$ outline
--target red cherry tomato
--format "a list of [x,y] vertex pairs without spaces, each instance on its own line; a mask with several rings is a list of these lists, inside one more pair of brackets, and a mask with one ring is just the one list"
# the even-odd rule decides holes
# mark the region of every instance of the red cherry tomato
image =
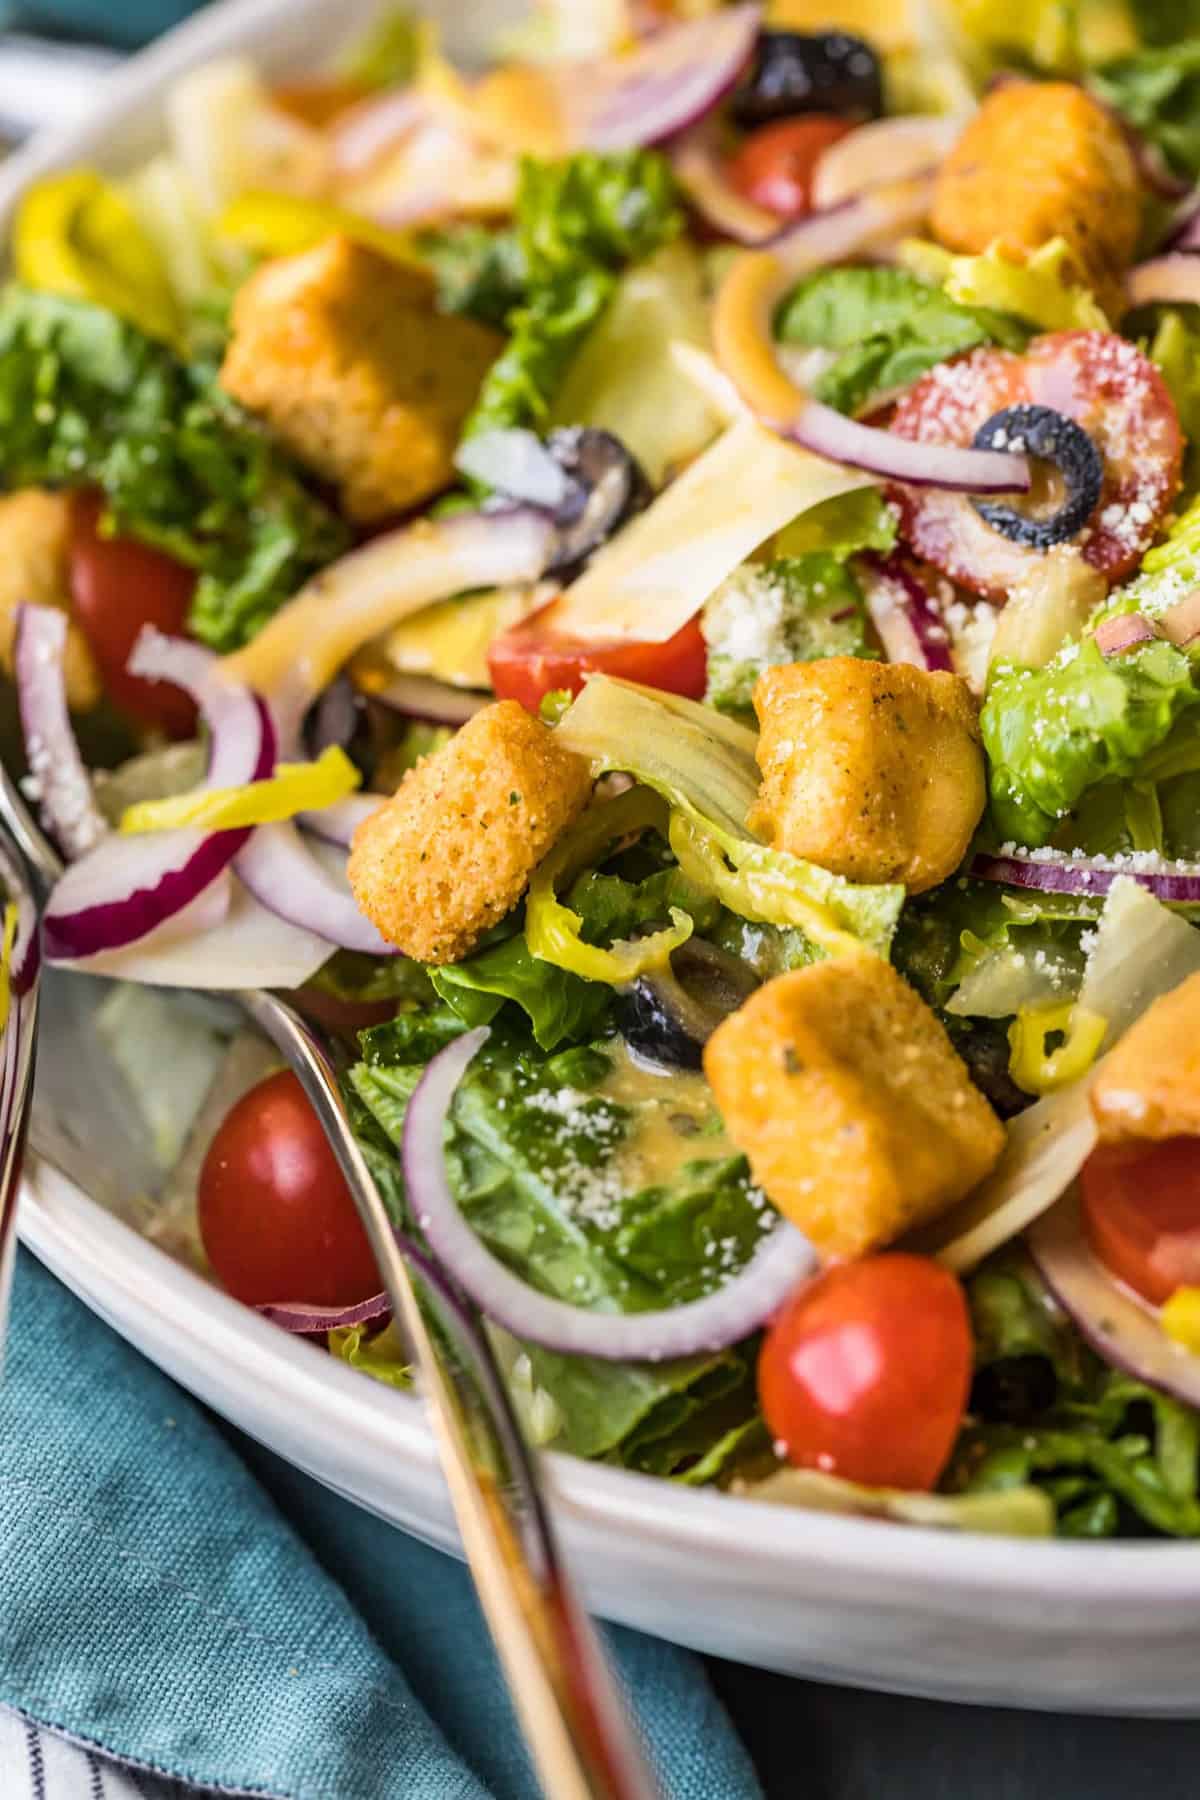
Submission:
[[817,1469],[868,1485],[920,1490],[932,1489],[949,1457],[966,1407],[972,1371],[972,1338],[965,1296],[956,1278],[929,1258],[892,1253],[833,1267],[795,1292],[767,1331],[758,1364],[758,1396],[770,1431],[793,1465]]
[[[1104,459],[1104,477],[1100,500],[1073,543],[1107,580],[1115,583],[1139,564],[1180,486],[1183,439],[1174,403],[1159,371],[1131,341],[1103,331],[1067,331],[1034,338],[1023,354],[987,347],[932,370],[913,384],[896,406],[890,429],[912,440],[966,447],[984,422],[999,410],[1021,404],[1045,405],[1077,421],[1092,438]],[[1015,543],[986,524],[965,495],[897,485],[889,494],[901,513],[901,532],[918,555],[973,592],[1000,601],[1045,553]]]
[[294,1073],[285,1070],[259,1083],[237,1102],[221,1125],[206,1155],[199,1179],[198,1216],[201,1239],[216,1275],[231,1294],[248,1304],[298,1302],[335,1307],[352,1305],[379,1291],[380,1278],[350,1193],[320,1124]]
[[1081,1172],[1082,1214],[1086,1236],[1094,1253],[1109,1271],[1155,1305],[1162,1305],[1178,1287],[1200,1284],[1200,1138],[1180,1137],[1160,1142],[1105,1146],[1094,1151]]
[[97,529],[104,502],[92,492],[72,496],[69,571],[72,609],[98,664],[107,693],[116,705],[140,723],[160,728],[176,739],[194,734],[197,710],[188,695],[171,684],[134,678],[125,671],[129,653],[143,625],[149,624],[170,635],[184,634],[195,581],[194,574],[164,553],[129,538],[101,536]]
[[494,640],[488,651],[488,667],[497,697],[515,699],[534,712],[545,694],[558,690],[579,693],[587,673],[598,671],[697,700],[703,697],[706,681],[706,648],[698,620],[691,620],[666,642],[593,643],[555,636],[551,618],[553,605]]
[[752,132],[733,155],[725,168],[728,181],[743,197],[786,220],[801,219],[812,210],[812,186],[816,166],[825,150],[854,129],[856,122],[829,115],[813,114],[770,124]]

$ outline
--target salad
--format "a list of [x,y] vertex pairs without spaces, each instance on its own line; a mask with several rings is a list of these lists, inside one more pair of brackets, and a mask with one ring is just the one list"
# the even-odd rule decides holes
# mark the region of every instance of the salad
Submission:
[[[356,1132],[396,1223],[482,1310],[535,1441],[669,1480],[943,1528],[1086,1537],[1200,1535],[1200,41],[1199,22],[1149,0],[905,8],[655,0],[547,1],[479,67],[454,67],[427,21],[389,13],[332,66],[280,85],[237,58],[195,69],[167,96],[162,150],[119,175],[75,166],[34,181],[15,212],[0,310],[0,658],[16,689],[26,790],[68,863],[41,922],[49,963],[115,978],[108,1028],[157,1134],[174,1242],[237,1298],[381,1381],[411,1379],[350,1197],[298,1084],[255,1045],[165,1002],[161,989],[279,988],[339,1041]],[[0,957],[2,1007],[32,979],[27,927],[10,907]]]

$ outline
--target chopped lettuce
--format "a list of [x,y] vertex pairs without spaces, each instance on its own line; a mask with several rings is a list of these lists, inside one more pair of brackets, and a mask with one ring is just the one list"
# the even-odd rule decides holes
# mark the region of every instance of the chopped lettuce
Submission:
[[950,1491],[974,1495],[998,1494],[1035,1485],[1053,1501],[1059,1536],[1106,1537],[1122,1532],[1200,1535],[1200,1418],[1178,1402],[1103,1364],[1082,1342],[1063,1315],[1054,1308],[1036,1272],[1022,1257],[1010,1253],[982,1267],[967,1283],[976,1343],[976,1374],[971,1403],[973,1420],[961,1437],[944,1484]]
[[522,933],[478,952],[459,963],[431,969],[429,975],[434,990],[468,1027],[491,1024],[507,1001],[514,1003],[526,1013],[537,1045],[550,1052],[565,1042],[590,1037],[599,1028],[612,1000],[609,988],[533,958]]
[[247,641],[312,572],[344,550],[349,534],[334,514],[304,486],[283,454],[221,390],[209,365],[183,363],[169,350],[101,308],[9,284],[0,297],[0,427],[5,485],[98,486],[105,494],[117,528],[165,550],[200,573],[189,623],[196,636],[220,651]]
[[576,352],[611,301],[620,269],[647,256],[678,233],[683,223],[673,176],[665,158],[650,149],[607,154],[585,150],[555,163],[523,159],[516,203],[516,237],[525,272],[525,294],[507,320],[511,340],[490,371],[463,434],[467,436],[493,429],[542,423]]
[[895,1489],[868,1487],[812,1469],[782,1468],[763,1480],[738,1487],[749,1498],[771,1504],[795,1506],[810,1511],[854,1515],[941,1530],[1019,1537],[1040,1537],[1054,1534],[1054,1506],[1047,1496],[1033,1486],[958,1495],[932,1494]]
[[[604,1310],[638,1311],[683,1302],[723,1280],[750,1256],[768,1219],[743,1159],[715,1149],[709,1157],[695,1154],[706,1134],[682,1137],[679,1167],[657,1185],[639,1189],[622,1175],[623,1159],[637,1139],[642,1103],[616,1102],[603,1092],[614,1052],[609,1045],[583,1045],[546,1057],[497,1027],[457,1091],[447,1152],[448,1173],[458,1201],[487,1246],[534,1286],[563,1300]],[[712,1478],[724,1456],[736,1454],[756,1416],[749,1359],[740,1349],[658,1365],[617,1364],[559,1355],[529,1346],[532,1379],[561,1412],[564,1448],[687,1479]],[[399,1144],[405,1109],[425,1061],[463,1026],[452,1014],[434,1010],[363,1033],[363,1060],[350,1074],[353,1094],[369,1115],[372,1141]]]
[[1163,744],[1177,721],[1200,701],[1193,660],[1166,640],[1156,640],[1107,662],[1091,636],[1060,651],[1045,668],[1034,671],[1002,665],[987,694],[981,722],[988,759],[992,816],[1002,838],[1031,846],[1045,845],[1092,785],[1132,777],[1147,754]]
[[1196,466],[1196,452],[1200,439],[1200,310],[1190,307],[1164,308],[1148,350],[1150,357],[1159,368],[1169,389],[1188,443],[1189,483],[1194,484],[1200,472]]
[[387,1385],[407,1390],[413,1386],[413,1371],[402,1341],[394,1323],[389,1322],[381,1331],[370,1325],[358,1325],[334,1329],[327,1334],[328,1348],[334,1356]]
[[965,305],[903,269],[892,267],[825,270],[806,277],[783,303],[776,318],[776,335],[787,344],[832,350],[839,354],[812,385],[815,397],[849,414],[862,410],[873,397],[907,386],[939,362],[982,344],[1000,342],[1016,349],[1023,348],[1028,334],[1012,319]]
[[897,514],[877,488],[861,487],[813,505],[776,534],[774,544],[775,553],[782,558],[798,557],[820,552],[844,561],[850,555],[863,551],[873,551],[886,556],[895,546],[897,535]]
[[976,256],[956,256],[935,245],[921,241],[908,241],[901,249],[906,266],[926,279],[943,283],[947,296],[964,307],[982,309],[990,320],[1007,315],[1042,331],[1082,329],[1110,329],[1106,316],[1090,292],[1077,283],[1068,244],[1056,237],[1032,252],[1022,261],[1014,260],[998,242]]
[[352,37],[337,59],[336,73],[346,83],[381,89],[405,85],[416,78],[429,47],[430,27],[417,10],[399,6],[389,6],[380,11],[366,30]]
[[419,253],[428,263],[436,281],[439,308],[444,312],[466,316],[496,329],[502,329],[524,294],[527,272],[523,253],[515,231],[494,229],[470,220],[423,232],[416,243]]
[[1193,16],[1188,30],[1157,48],[1145,48],[1117,58],[1091,74],[1090,83],[1096,93],[1142,135],[1161,150],[1170,164],[1178,173],[1195,178],[1200,170],[1200,16]]
[[831,656],[868,655],[865,610],[860,586],[847,562],[827,553],[815,552],[806,555],[743,565],[706,601],[700,623],[708,649],[705,703],[733,714],[750,712],[755,681],[770,666]]

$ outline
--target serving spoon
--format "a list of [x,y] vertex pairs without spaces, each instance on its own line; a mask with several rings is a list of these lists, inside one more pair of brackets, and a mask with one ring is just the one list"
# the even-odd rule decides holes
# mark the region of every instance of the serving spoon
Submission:
[[[438,1269],[410,1244],[402,1248],[354,1133],[328,1046],[308,1022],[268,990],[242,990],[230,996],[255,1026],[270,1039],[300,1081],[333,1148],[370,1242],[389,1300],[415,1361],[469,1567],[546,1800],[654,1800],[660,1792],[619,1693],[611,1667],[562,1560],[538,1463],[527,1445],[479,1316]],[[9,771],[0,764],[0,817],[43,898],[62,872],[63,861],[33,820]],[[21,1131],[28,1104],[27,1092],[13,1141],[0,1147],[0,1218],[14,1210]],[[52,1122],[46,1131],[35,1103],[31,1128],[35,1149],[55,1165],[63,1160]],[[446,1332],[434,1333],[418,1300],[405,1255],[415,1262]],[[64,992],[80,989],[79,977],[57,973]],[[96,1147],[90,1141],[89,1175],[95,1171]]]

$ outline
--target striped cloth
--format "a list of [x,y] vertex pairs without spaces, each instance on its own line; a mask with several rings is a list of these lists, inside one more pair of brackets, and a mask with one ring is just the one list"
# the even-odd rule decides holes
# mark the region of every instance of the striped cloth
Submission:
[[50,1734],[18,1714],[0,1706],[0,1795],[5,1800],[184,1800],[201,1792],[96,1755],[89,1747]]

